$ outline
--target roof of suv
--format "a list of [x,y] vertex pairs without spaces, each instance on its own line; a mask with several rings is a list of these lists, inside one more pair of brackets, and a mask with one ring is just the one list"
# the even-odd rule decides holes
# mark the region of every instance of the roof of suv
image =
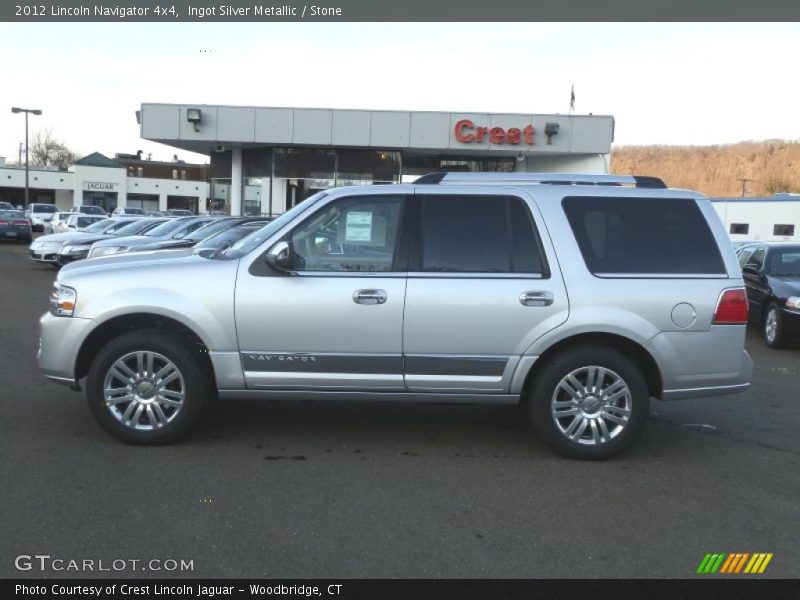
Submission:
[[660,178],[648,176],[556,173],[534,173],[522,172],[506,173],[439,172],[424,175],[415,181],[414,185],[427,184],[518,184],[611,186],[630,186],[642,188],[667,189],[666,185]]

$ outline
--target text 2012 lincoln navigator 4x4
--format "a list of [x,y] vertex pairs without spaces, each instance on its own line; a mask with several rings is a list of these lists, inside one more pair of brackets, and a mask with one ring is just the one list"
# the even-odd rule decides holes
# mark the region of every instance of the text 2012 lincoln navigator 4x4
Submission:
[[743,348],[748,305],[737,260],[723,228],[708,200],[696,192],[666,188],[659,179],[623,176],[452,173],[425,176],[415,184],[334,189],[317,194],[223,252],[208,256],[171,252],[93,259],[66,266],[57,276],[49,312],[41,318],[40,367],[48,377],[76,388],[84,377],[89,408],[105,430],[124,442],[154,444],[172,441],[189,432],[207,398],[352,399],[447,402],[526,403],[537,433],[561,454],[581,458],[604,458],[622,451],[640,434],[648,416],[650,397],[665,400],[741,392],[748,387],[753,363]]

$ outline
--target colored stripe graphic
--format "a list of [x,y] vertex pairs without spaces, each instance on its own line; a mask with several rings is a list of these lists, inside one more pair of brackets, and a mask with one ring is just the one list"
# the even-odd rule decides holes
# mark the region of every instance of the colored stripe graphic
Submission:
[[773,553],[707,553],[697,568],[696,572],[702,574],[713,574],[717,573],[724,574],[760,574],[765,572],[767,566],[773,557]]

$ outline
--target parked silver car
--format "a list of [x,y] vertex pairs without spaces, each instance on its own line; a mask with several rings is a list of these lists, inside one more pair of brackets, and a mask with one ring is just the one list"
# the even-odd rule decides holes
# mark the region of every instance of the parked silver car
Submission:
[[350,187],[320,192],[221,253],[139,253],[79,262],[61,269],[53,289],[50,311],[41,317],[40,367],[50,379],[77,388],[84,377],[89,408],[103,428],[118,439],[135,444],[166,444],[188,433],[208,398],[349,399],[446,402],[525,403],[539,436],[565,456],[592,459],[611,457],[629,446],[645,427],[651,397],[666,400],[734,393],[748,388],[753,363],[744,349],[747,303],[740,270],[725,231],[709,201],[699,193],[666,188],[660,180],[639,177],[517,173],[427,175],[413,185]]

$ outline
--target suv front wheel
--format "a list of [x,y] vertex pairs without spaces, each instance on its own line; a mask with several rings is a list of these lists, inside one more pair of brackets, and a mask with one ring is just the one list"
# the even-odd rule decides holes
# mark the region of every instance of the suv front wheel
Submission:
[[787,346],[787,337],[783,325],[781,312],[779,306],[775,301],[769,304],[763,320],[763,334],[764,340],[767,346],[777,349]]
[[612,347],[572,348],[549,360],[542,368],[530,390],[529,409],[534,428],[543,439],[560,454],[573,458],[594,460],[609,458],[620,453],[633,443],[643,430],[649,411],[649,391],[641,369],[629,358]]
[[100,425],[113,437],[130,444],[164,444],[172,442],[186,435],[199,417],[209,389],[199,364],[183,341],[179,337],[154,330],[136,330],[113,339],[97,355],[90,368],[87,378],[86,396],[91,412]]

